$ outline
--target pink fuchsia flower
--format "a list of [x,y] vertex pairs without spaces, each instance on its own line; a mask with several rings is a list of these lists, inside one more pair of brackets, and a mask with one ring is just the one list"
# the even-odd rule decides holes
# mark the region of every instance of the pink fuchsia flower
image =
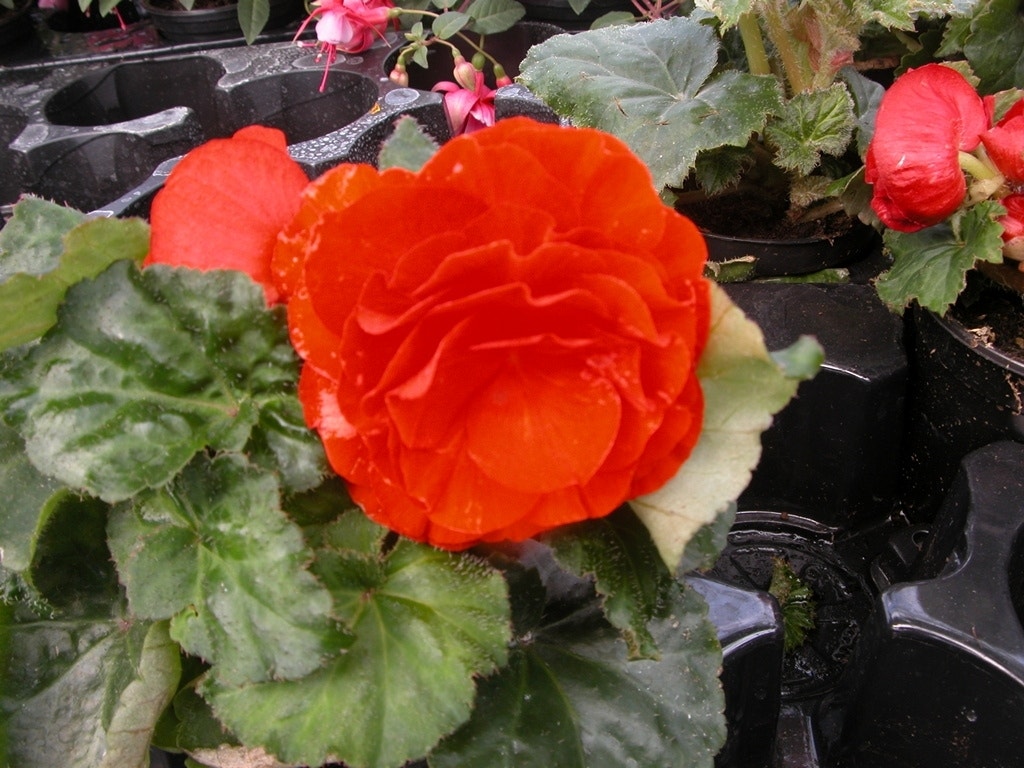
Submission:
[[329,68],[336,60],[339,51],[351,54],[362,52],[370,47],[376,39],[382,38],[390,17],[390,10],[394,7],[391,0],[319,0],[313,4],[313,10],[300,26],[296,34],[296,39],[302,34],[311,21],[316,20],[315,30],[318,42],[312,45],[318,48],[317,60],[326,55],[324,75],[319,91],[324,91]]
[[990,158],[1007,180],[1016,184],[1024,183],[1024,97],[1015,103],[995,126],[982,134],[981,139]]
[[999,221],[1003,228],[1002,238],[1004,243],[1003,248],[1003,253],[1006,257],[1022,263],[1018,266],[1024,272],[1024,193],[1010,194],[999,202],[1006,208],[1007,212]]
[[[444,93],[444,104],[453,136],[472,133],[495,123],[494,90],[486,85],[483,72],[477,69],[462,57],[456,57],[453,72],[456,82],[444,81],[435,85],[432,90]],[[498,86],[510,84],[511,80],[502,73],[498,78]]]
[[906,232],[913,232],[943,221],[961,205],[968,190],[960,162],[960,152],[972,152],[989,126],[988,112],[982,99],[958,71],[939,64],[929,64],[902,75],[885,94],[877,112],[874,135],[866,155],[866,181],[874,186],[871,207],[887,227]]

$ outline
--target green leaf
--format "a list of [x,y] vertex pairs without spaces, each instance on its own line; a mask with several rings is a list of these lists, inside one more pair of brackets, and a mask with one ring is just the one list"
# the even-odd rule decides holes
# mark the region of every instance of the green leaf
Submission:
[[784,635],[784,650],[790,652],[803,644],[809,631],[815,628],[816,605],[813,592],[808,585],[799,578],[788,561],[781,557],[774,559],[771,580],[768,591],[778,602],[782,615]]
[[688,541],[677,570],[678,573],[688,573],[692,571],[705,571],[713,567],[728,541],[728,536],[736,516],[736,504],[729,505],[725,511],[717,516],[713,521],[700,527]]
[[786,378],[799,381],[813,378],[824,362],[824,351],[820,345],[812,336],[801,336],[789,347],[771,353],[771,357]]
[[701,189],[709,196],[715,195],[739,183],[744,172],[752,166],[755,158],[747,147],[727,147],[714,148],[697,155],[694,166],[694,172],[696,180]]
[[522,766],[557,766],[561,768],[592,768],[596,766],[686,766],[690,768],[710,768],[725,738],[724,701],[718,681],[721,653],[713,628],[706,618],[706,608],[699,596],[676,585],[666,617],[652,622],[651,631],[661,653],[660,660],[628,661],[626,647],[617,631],[607,624],[599,611],[584,609],[553,624],[517,628],[518,635],[508,666],[481,682],[472,720],[430,754],[430,768],[518,768]]
[[16,432],[0,423],[0,494],[5,500],[4,510],[0,517],[0,567],[19,572],[27,570],[31,563],[36,544],[39,524],[45,504],[62,488],[61,484],[38,473],[24,454],[24,443]]
[[696,7],[710,12],[721,21],[724,29],[728,29],[738,24],[740,17],[746,13],[753,11],[757,5],[758,0],[696,0]]
[[524,6],[515,0],[474,0],[464,11],[473,19],[467,30],[483,35],[499,33],[510,28],[524,16],[526,12]]
[[474,676],[490,673],[505,662],[510,630],[506,584],[499,574],[469,555],[448,553],[401,539],[390,549],[382,545],[386,532],[362,519],[361,512],[344,514],[336,529],[321,536],[333,544],[319,551],[315,570],[334,595],[338,609],[357,637],[351,648],[302,680],[231,686],[211,677],[201,689],[220,719],[246,743],[263,745],[284,761],[317,766],[330,758],[356,768],[392,768],[420,756],[469,717],[474,695]]
[[419,170],[438,149],[438,143],[424,131],[415,118],[405,115],[396,120],[394,133],[384,143],[379,156],[378,166],[380,170],[392,167],[400,167],[414,172]]
[[873,20],[888,29],[912,30],[918,17],[929,16],[942,17],[955,12],[956,0],[915,0],[911,3],[901,0],[860,0],[858,4],[861,18]]
[[63,238],[73,228],[85,220],[85,213],[38,198],[28,196],[21,199],[14,207],[11,219],[0,231],[0,283],[19,273],[43,275],[56,268],[64,249]]
[[975,73],[981,80],[980,92],[986,94],[1024,85],[1024,17],[1019,0],[986,0],[978,4],[970,29],[970,34],[964,44],[964,53]]
[[247,44],[252,44],[266,25],[270,12],[270,0],[238,0],[237,18]]
[[552,548],[559,563],[578,576],[594,576],[597,593],[603,597],[603,610],[610,623],[621,631],[627,646],[630,659],[658,659],[659,651],[647,623],[664,614],[673,582],[647,530],[629,509],[623,509],[607,517],[560,529],[544,538]]
[[987,201],[973,206],[965,212],[956,214],[952,220],[911,233],[886,230],[883,243],[893,256],[893,266],[876,280],[878,295],[893,311],[899,311],[916,299],[921,306],[943,315],[965,287],[967,271],[978,261],[1002,262],[1002,227],[994,220],[1006,210],[998,203]]
[[187,651],[212,663],[214,675],[229,684],[275,679],[294,679],[309,673],[348,644],[348,638],[332,614],[332,597],[305,568],[313,555],[305,545],[300,531],[278,508],[279,485],[270,473],[252,467],[243,457],[227,453],[211,460],[201,455],[165,489],[144,493],[113,511],[109,526],[110,546],[134,614],[151,619],[171,618],[171,634]]
[[9,765],[24,768],[149,768],[149,742],[157,719],[173,695],[179,678],[179,648],[168,639],[166,623],[153,624],[127,620],[123,617],[59,615],[52,621],[39,621],[35,616],[7,612],[7,645],[0,645],[0,677],[5,681],[0,691],[0,731],[6,732]]
[[160,622],[151,626],[145,637],[139,657],[136,675],[120,694],[107,731],[108,747],[99,768],[123,768],[134,765],[148,766],[151,735],[158,719],[171,700],[180,678],[180,648],[170,639],[166,622]]
[[455,11],[446,11],[433,20],[431,25],[431,29],[435,36],[441,39],[446,40],[453,36],[469,24],[472,20],[468,14]]
[[785,103],[784,111],[778,117],[769,121],[766,131],[767,139],[777,147],[775,162],[779,167],[804,175],[811,173],[818,166],[822,153],[837,156],[845,152],[851,140],[856,122],[853,100],[843,83],[835,83],[826,90],[799,93]]
[[846,67],[840,72],[854,103],[856,122],[855,129],[858,153],[862,158],[866,153],[867,148],[873,135],[875,119],[877,111],[885,92],[885,88],[878,83],[864,76],[851,67]]
[[[6,405],[11,423],[23,434],[29,458],[41,472],[112,502],[167,482],[201,449],[242,449],[255,429],[273,429],[273,416],[260,421],[263,405],[280,410],[281,398],[293,397],[298,366],[281,317],[266,310],[261,289],[240,272],[208,272],[152,266],[141,272],[122,260],[94,279],[81,282],[69,290],[56,327],[7,374]],[[296,438],[293,422],[275,438],[267,437],[277,451],[290,447],[307,454],[313,437]],[[305,468],[307,460],[296,456],[295,464]]]
[[773,414],[782,409],[795,394],[799,381],[797,377],[791,377],[773,361],[766,348],[760,329],[744,315],[719,286],[713,286],[710,337],[697,369],[705,399],[704,425],[698,443],[678,473],[659,490],[629,502],[648,528],[665,562],[673,573],[677,569],[689,540],[701,527],[714,521],[742,492],[760,458],[762,432],[770,426]]
[[76,226],[65,235],[62,253],[54,267],[44,274],[22,273],[13,275],[0,285],[0,311],[8,320],[0,331],[0,351],[38,338],[56,323],[58,308],[70,286],[84,279],[95,277],[115,261],[126,258],[140,263],[149,249],[149,226],[141,219],[108,219],[100,218],[87,221]]
[[622,138],[649,167],[656,187],[680,186],[691,169],[699,152],[727,145],[746,146],[752,133],[762,130],[768,115],[781,109],[781,96],[776,79],[731,71],[713,76],[720,47],[713,30],[683,16],[646,23],[592,30],[573,35],[559,35],[531,48],[521,68],[521,81],[559,113],[578,124],[602,129]]
[[637,21],[633,14],[627,11],[610,11],[600,16],[592,22],[590,29],[599,29],[614,26],[632,24]]

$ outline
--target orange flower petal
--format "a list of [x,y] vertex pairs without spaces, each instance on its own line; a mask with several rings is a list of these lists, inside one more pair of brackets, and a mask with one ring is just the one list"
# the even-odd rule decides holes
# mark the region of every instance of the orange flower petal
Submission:
[[151,207],[151,247],[145,264],[160,263],[206,270],[229,269],[244,271],[263,286],[269,303],[275,303],[279,297],[271,276],[270,261],[277,235],[298,210],[300,194],[309,181],[303,170],[288,154],[284,134],[274,129],[253,126],[237,132],[232,138],[209,141],[186,155],[171,172],[164,187],[156,196]]

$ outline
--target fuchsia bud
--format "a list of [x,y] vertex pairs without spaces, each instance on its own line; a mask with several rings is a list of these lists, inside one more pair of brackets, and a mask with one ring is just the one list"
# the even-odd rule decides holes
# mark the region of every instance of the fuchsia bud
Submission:
[[389,80],[394,83],[403,87],[408,87],[409,83],[409,79],[405,65],[398,63],[389,74]]
[[475,89],[477,68],[460,55],[456,55],[454,58],[453,74],[455,82],[459,84],[464,89],[472,91]]
[[512,79],[508,77],[503,67],[499,63],[494,63],[493,70],[496,80],[496,85],[499,87],[503,87],[512,84]]

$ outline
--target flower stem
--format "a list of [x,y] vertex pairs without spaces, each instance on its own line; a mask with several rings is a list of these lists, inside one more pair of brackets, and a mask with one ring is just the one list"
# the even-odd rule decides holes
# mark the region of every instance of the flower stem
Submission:
[[757,75],[771,75],[771,69],[757,17],[753,12],[748,12],[741,15],[738,23],[738,27],[747,58],[750,73]]
[[1000,175],[998,171],[990,166],[982,160],[974,155],[964,151],[959,151],[959,164],[961,168],[975,178],[981,180],[986,180],[993,179]]

